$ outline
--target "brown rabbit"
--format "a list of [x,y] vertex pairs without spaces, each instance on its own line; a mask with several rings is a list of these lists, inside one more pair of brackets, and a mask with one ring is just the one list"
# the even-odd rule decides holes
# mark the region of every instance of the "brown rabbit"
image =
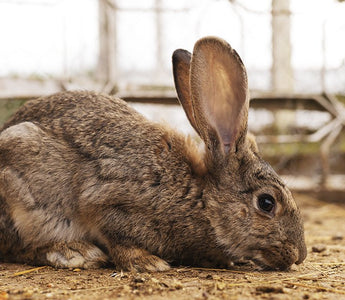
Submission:
[[238,54],[223,40],[211,36],[197,41],[192,55],[184,50],[176,50],[173,55],[173,70],[178,97],[191,124],[205,143],[205,151],[199,152],[193,141],[168,128],[150,122],[120,99],[88,92],[65,92],[27,102],[4,126],[0,135],[0,260],[61,267],[97,267],[110,263],[123,270],[153,271],[167,270],[170,264],[223,266],[240,259],[251,260],[263,269],[286,269],[294,263],[301,263],[306,257],[303,227],[299,211],[289,190],[267,163],[260,157],[254,140],[247,135],[247,118],[249,101],[246,70]]

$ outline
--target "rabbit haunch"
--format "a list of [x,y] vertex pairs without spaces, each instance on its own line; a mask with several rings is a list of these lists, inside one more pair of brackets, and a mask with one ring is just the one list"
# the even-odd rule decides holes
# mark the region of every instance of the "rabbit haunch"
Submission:
[[237,53],[223,40],[211,36],[197,41],[192,54],[185,50],[175,50],[173,57],[174,80],[178,96],[188,119],[205,144],[205,153],[199,153],[193,141],[162,125],[151,123],[120,99],[90,92],[65,92],[27,102],[4,126],[0,135],[0,260],[38,264],[47,264],[59,267],[97,267],[111,263],[119,269],[145,271],[161,271],[170,268],[168,263],[207,266],[227,266],[233,261],[244,259],[252,260],[259,268],[286,269],[294,263],[301,263],[306,255],[303,227],[299,211],[290,192],[267,163],[260,158],[254,139],[247,132],[247,117],[249,101],[246,71]]

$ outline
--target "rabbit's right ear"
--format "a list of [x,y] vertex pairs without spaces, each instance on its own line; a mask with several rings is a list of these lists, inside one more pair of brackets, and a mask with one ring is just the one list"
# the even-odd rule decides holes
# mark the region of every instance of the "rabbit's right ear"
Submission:
[[247,128],[249,101],[249,95],[246,70],[239,56],[231,46],[223,40],[215,37],[207,37],[200,40],[195,44],[191,61],[190,80],[190,93],[196,126],[207,147],[211,152],[214,161],[222,157],[225,158],[231,152],[236,152],[239,146],[245,139]]

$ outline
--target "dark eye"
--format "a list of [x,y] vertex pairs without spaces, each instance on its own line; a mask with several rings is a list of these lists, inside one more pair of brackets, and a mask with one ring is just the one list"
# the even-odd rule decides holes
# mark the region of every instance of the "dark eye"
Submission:
[[258,208],[264,212],[268,213],[272,213],[275,207],[275,201],[273,197],[271,195],[267,194],[262,194],[258,196]]

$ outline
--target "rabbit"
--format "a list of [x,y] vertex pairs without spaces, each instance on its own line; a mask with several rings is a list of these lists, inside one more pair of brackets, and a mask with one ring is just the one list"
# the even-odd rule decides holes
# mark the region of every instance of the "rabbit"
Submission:
[[287,270],[293,263],[301,264],[307,256],[302,218],[291,193],[269,164],[261,158],[254,139],[247,130],[249,98],[246,70],[238,54],[226,41],[216,37],[205,37],[196,42],[192,54],[180,48],[173,53],[173,75],[178,98],[190,123],[205,144],[202,150],[195,141],[166,126],[149,121],[121,99],[88,91],[66,91],[26,102],[0,130],[0,260],[37,265],[49,265],[62,268],[97,268],[110,265],[119,270],[138,271],[164,271],[175,265],[229,267],[235,262],[243,260],[251,261],[260,270]]

